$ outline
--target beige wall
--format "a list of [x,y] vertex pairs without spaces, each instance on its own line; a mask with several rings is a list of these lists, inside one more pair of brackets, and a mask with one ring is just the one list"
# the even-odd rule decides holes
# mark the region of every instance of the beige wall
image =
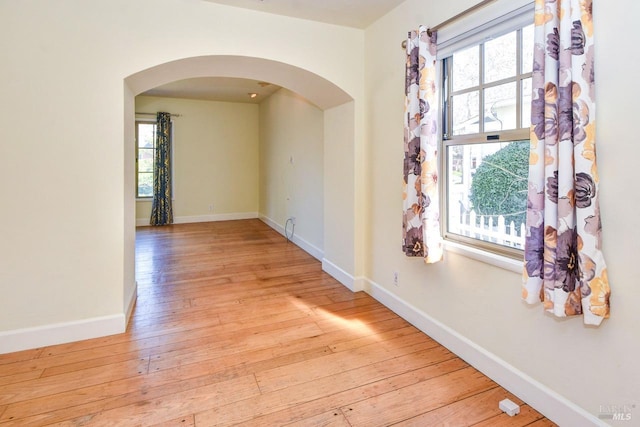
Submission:
[[[319,80],[329,82],[346,95],[339,101],[356,100],[359,113],[353,123],[362,136],[364,31],[260,13],[199,0],[129,0],[53,2],[34,0],[0,2],[0,37],[3,53],[0,66],[0,130],[1,188],[5,202],[0,221],[0,334],[20,334],[57,325],[63,329],[106,318],[118,320],[121,330],[130,295],[135,291],[133,264],[135,213],[132,179],[133,123],[133,97],[140,93],[124,79],[158,65],[186,59],[216,57],[255,58],[254,64],[284,64],[299,71],[290,88],[299,93]],[[186,62],[181,72],[184,77],[207,74],[223,76],[231,71],[223,66],[211,70],[198,61]],[[76,335],[61,335],[57,339],[116,332],[112,329],[89,328]],[[280,68],[268,77],[287,88],[287,74]],[[353,230],[325,230],[334,241]],[[250,68],[253,78],[260,78],[263,68]],[[322,98],[324,106],[336,105],[336,99]],[[333,173],[350,176],[351,168]],[[362,140],[348,143],[362,145]],[[265,73],[275,69],[265,67]]]
[[[361,228],[368,220],[368,213],[364,213],[365,206],[357,203],[367,189],[363,182],[362,171],[357,163],[365,161],[356,155],[356,148],[348,142],[354,140],[354,123],[357,119],[357,108],[351,103],[338,106],[325,110],[324,185],[325,250],[323,265],[325,269],[330,268],[331,273],[345,284],[354,290],[359,289],[358,282],[363,272],[360,263],[363,257]],[[335,173],[350,168],[351,174]],[[332,238],[336,231],[341,232],[339,239]],[[346,272],[348,277],[337,276]],[[355,230],[351,234],[348,230]],[[339,265],[336,260],[342,261]],[[328,123],[334,124],[328,127]]]
[[[634,67],[622,66],[625,57],[636,49],[637,35],[620,36],[620,28],[632,28],[640,7],[631,0],[594,4],[597,57],[599,166],[601,174],[601,209],[604,232],[604,247],[612,289],[612,317],[598,328],[584,327],[580,318],[557,320],[543,314],[541,306],[529,307],[520,302],[520,275],[448,252],[443,263],[428,266],[417,260],[405,258],[401,251],[401,225],[402,122],[404,78],[403,72],[404,52],[399,46],[408,31],[422,24],[433,26],[477,2],[473,0],[445,2],[408,0],[399,7],[366,30],[366,58],[368,194],[367,212],[369,220],[366,246],[366,275],[372,282],[478,345],[597,417],[600,405],[640,404],[640,340],[638,336],[640,311],[632,305],[640,299],[636,258],[640,251],[640,228],[636,226],[640,199],[630,189],[635,181],[636,160],[640,157],[640,146],[635,142],[633,127],[636,111],[632,100],[639,94]],[[392,271],[399,271],[400,285],[396,289],[392,284]],[[640,417],[640,410],[636,409],[633,419]]]
[[[258,114],[259,108],[258,104],[220,102],[141,96],[137,96],[135,104],[137,112],[150,112],[165,111],[180,114],[172,119],[174,143],[173,163],[174,173],[174,218],[176,222],[213,220],[229,214],[258,214]],[[136,219],[148,220],[150,216],[151,201],[137,201],[136,206]],[[213,204],[213,210],[208,209]]]
[[324,221],[323,215],[324,203],[323,181],[324,177],[323,147],[324,143],[324,116],[323,111],[292,91],[281,89],[260,103],[260,216],[276,224],[281,231],[289,217],[296,217],[295,234],[313,249],[322,257]]

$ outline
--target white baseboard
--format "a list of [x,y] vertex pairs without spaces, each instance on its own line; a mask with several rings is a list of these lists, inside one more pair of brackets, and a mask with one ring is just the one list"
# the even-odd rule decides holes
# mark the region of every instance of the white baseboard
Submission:
[[346,287],[353,292],[363,291],[364,287],[365,279],[359,277],[357,278],[355,277],[325,258],[326,259],[322,259],[322,270],[329,274]]
[[124,314],[113,315],[97,317],[78,321],[66,322],[41,326],[0,332],[0,354],[8,353],[41,347],[77,341],[122,333],[126,330],[126,323]]
[[[258,218],[258,212],[241,212],[239,213],[226,213],[206,215],[190,216],[182,216],[174,217],[174,224],[196,223],[203,222],[225,221],[232,220],[253,219]],[[150,219],[146,218],[136,218],[136,226],[149,226]]]
[[[291,238],[291,242],[298,246],[306,252],[318,260],[322,260],[324,254],[323,250],[305,240],[294,233],[293,237]],[[273,220],[261,214],[257,217],[270,227],[275,230],[282,235],[286,237],[284,227]]]
[[554,422],[562,426],[602,426],[606,425],[598,418],[554,391],[540,383],[449,327],[445,325],[393,294],[377,283],[368,280],[364,290],[377,300],[413,325],[434,339],[474,367]]
[[125,301],[128,301],[126,308],[125,315],[125,320],[127,326],[134,308],[137,301],[137,287],[138,285],[136,280],[133,286],[129,296]]

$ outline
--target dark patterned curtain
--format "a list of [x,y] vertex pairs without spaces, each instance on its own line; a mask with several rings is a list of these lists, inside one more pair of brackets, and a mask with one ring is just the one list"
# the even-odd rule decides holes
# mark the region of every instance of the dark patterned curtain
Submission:
[[423,26],[417,31],[410,31],[407,42],[407,50],[405,98],[404,133],[403,222],[403,250],[406,256],[424,258],[426,263],[434,263],[440,261],[443,255],[442,238],[440,233],[439,210],[437,147],[438,141],[438,90],[441,84],[437,81],[436,64],[436,35]]
[[610,291],[606,265],[601,248],[602,244],[599,198],[599,178],[596,166],[594,52],[594,31],[591,0],[535,0],[535,45],[533,77],[531,144],[523,298],[530,303],[542,300],[545,310],[557,316],[583,315],[584,324],[597,325],[609,316],[609,301]]
[[171,125],[170,114],[165,112],[157,112],[156,139],[156,145],[154,161],[154,179],[152,209],[150,223],[152,225],[165,225],[173,223],[171,184]]

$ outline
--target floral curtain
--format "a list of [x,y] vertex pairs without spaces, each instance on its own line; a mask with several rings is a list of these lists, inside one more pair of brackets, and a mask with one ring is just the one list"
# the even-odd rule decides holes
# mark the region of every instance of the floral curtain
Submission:
[[157,112],[156,137],[156,145],[154,161],[154,179],[152,208],[150,225],[165,225],[173,223],[171,184],[171,121],[170,114],[165,112]]
[[541,299],[545,310],[557,316],[583,315],[584,324],[598,325],[609,316],[609,287],[606,267],[601,248],[601,224],[599,206],[599,179],[596,166],[595,131],[594,42],[591,0],[535,0],[535,51],[534,56],[531,140],[523,297],[529,304]]
[[438,88],[436,66],[436,34],[421,26],[418,31],[409,32],[406,49],[407,55],[405,92],[404,137],[403,226],[403,250],[407,256],[424,258],[426,263],[433,263],[442,260],[442,239],[440,234],[439,211],[437,146],[438,120]]

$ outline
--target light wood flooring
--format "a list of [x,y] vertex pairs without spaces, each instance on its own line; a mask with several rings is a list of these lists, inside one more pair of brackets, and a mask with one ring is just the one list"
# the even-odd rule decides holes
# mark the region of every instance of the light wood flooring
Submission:
[[[250,220],[138,228],[136,257],[138,300],[126,334],[0,355],[0,427],[49,425],[78,426],[222,426],[233,425],[258,426],[550,426],[554,424],[363,292],[352,293],[321,270],[320,263],[258,220]],[[507,397],[521,405],[521,414],[511,418],[498,409],[498,402]]]

